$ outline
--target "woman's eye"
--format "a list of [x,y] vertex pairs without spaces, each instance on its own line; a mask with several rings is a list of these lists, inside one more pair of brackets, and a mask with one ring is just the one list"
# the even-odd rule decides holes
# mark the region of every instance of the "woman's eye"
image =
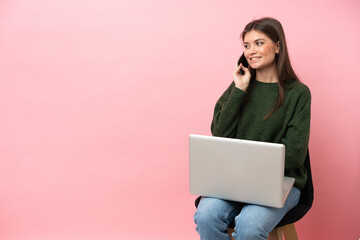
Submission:
[[249,48],[249,45],[244,45],[244,48],[247,49]]
[[259,46],[260,46],[264,44],[263,42],[258,42],[256,43],[258,47]]

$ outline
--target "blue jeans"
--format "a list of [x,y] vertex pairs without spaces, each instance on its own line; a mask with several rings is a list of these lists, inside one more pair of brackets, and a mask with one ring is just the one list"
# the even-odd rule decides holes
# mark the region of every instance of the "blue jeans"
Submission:
[[196,229],[200,236],[200,240],[229,240],[231,239],[228,233],[228,227],[230,223],[235,222],[234,234],[232,235],[235,240],[266,240],[271,232],[281,220],[287,212],[298,204],[300,196],[300,192],[298,188],[293,187],[290,192],[284,205],[282,208],[265,207],[265,206],[247,204],[208,197],[203,197],[200,202],[194,217],[195,222],[197,225]]

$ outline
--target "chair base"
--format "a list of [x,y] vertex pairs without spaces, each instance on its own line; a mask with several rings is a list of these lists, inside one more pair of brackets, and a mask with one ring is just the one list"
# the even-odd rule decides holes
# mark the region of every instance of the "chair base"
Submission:
[[[269,236],[268,240],[298,240],[298,238],[294,224],[291,224],[276,228],[269,234]],[[232,240],[234,240],[233,239],[231,235],[234,231],[234,229],[233,228],[229,228],[228,231],[229,234]]]

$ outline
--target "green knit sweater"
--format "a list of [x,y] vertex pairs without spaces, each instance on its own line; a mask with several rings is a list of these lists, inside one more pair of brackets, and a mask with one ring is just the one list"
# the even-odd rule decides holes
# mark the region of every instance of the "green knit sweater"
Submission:
[[273,109],[277,103],[278,95],[278,83],[265,83],[254,80],[251,84],[251,90],[247,93],[235,87],[233,82],[216,103],[211,128],[212,134],[215,136],[278,143],[285,144],[285,176],[291,177],[295,178],[295,187],[302,189],[306,182],[307,178],[307,173],[304,164],[308,146],[310,126],[310,113],[311,95],[307,86],[299,82],[294,82],[288,85],[284,93],[284,102],[282,106],[268,118],[263,120]]

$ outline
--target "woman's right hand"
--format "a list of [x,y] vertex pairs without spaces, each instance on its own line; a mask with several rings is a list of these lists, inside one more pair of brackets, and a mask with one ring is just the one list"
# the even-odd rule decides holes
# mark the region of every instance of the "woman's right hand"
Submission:
[[[249,69],[244,67],[241,63],[235,70],[233,74],[233,79],[236,87],[244,91],[246,91],[249,85],[251,76]],[[241,74],[240,70],[242,70],[244,71],[244,75]]]

